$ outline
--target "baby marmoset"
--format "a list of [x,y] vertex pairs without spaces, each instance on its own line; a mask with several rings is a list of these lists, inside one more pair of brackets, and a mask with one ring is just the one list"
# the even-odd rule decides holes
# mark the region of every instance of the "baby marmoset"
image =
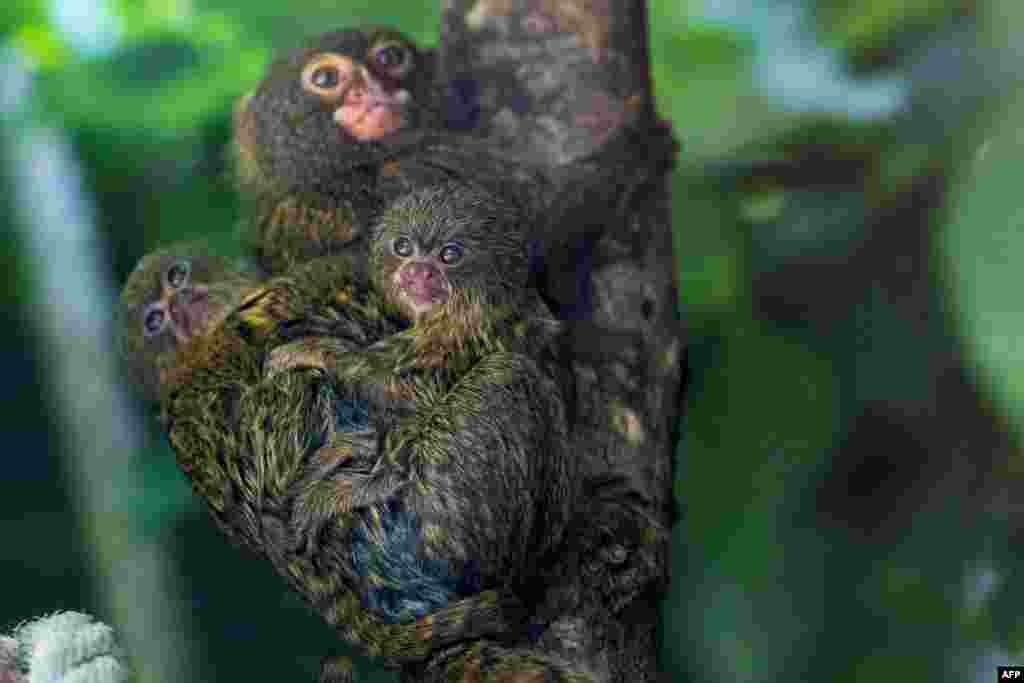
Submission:
[[[368,533],[381,535],[388,521],[409,515],[422,530],[428,555],[446,547],[447,558],[464,557],[461,575],[523,595],[529,589],[544,558],[556,551],[574,502],[572,460],[567,456],[566,387],[550,345],[561,329],[529,283],[529,259],[521,213],[501,199],[457,182],[417,191],[390,204],[373,231],[370,249],[370,270],[375,289],[415,325],[360,350],[331,345],[331,325],[322,323],[313,310],[296,327],[305,338],[271,351],[270,366],[275,373],[293,367],[315,367],[370,402],[370,417],[392,400],[411,407],[385,431],[378,460],[365,472],[354,461],[315,470],[295,506],[303,533],[316,539],[339,512],[371,505]],[[410,581],[396,581],[398,589],[381,588],[388,570],[371,562],[367,570],[376,577],[367,588],[397,619],[416,602],[401,595]],[[505,509],[495,504],[494,475],[507,470],[497,487],[520,503]],[[501,463],[485,466],[500,454]],[[397,556],[387,555],[392,570]],[[501,525],[481,521],[501,518]]]
[[315,259],[301,265],[288,275],[268,280],[230,260],[210,253],[201,243],[180,243],[149,253],[138,262],[121,292],[118,315],[121,350],[130,372],[148,401],[159,402],[169,388],[179,383],[191,348],[203,345],[219,331],[232,314],[244,316],[244,324],[232,327],[259,354],[272,344],[278,323],[299,318],[310,306],[329,313],[336,340],[343,338],[353,345],[366,345],[409,326],[395,309],[387,307],[380,296],[362,284],[365,279],[348,259]]
[[[263,287],[233,272],[224,262],[216,270],[194,260],[184,268],[209,275],[191,281],[191,288],[210,288],[213,278],[244,283],[204,334],[192,335],[177,360],[181,372],[164,373],[164,416],[179,462],[223,530],[235,540],[265,555],[329,622],[371,653],[394,661],[419,660],[446,642],[502,631],[504,624],[522,622],[521,597],[559,541],[572,498],[562,399],[546,362],[530,356],[557,327],[525,282],[529,264],[517,212],[497,199],[463,186],[445,184],[399,200],[383,214],[372,245],[372,288],[323,277],[323,269],[346,261],[321,258]],[[144,311],[167,298],[162,284],[183,267],[167,253],[134,272],[124,292],[126,338],[168,336],[160,344],[135,341],[124,346],[154,365],[180,338],[177,328],[147,333]],[[368,380],[370,386],[390,385],[412,409],[384,435],[349,427],[351,389]],[[493,642],[485,650],[534,671],[547,655]],[[264,381],[263,363],[274,342],[296,337],[291,352],[277,355],[276,375]],[[196,296],[181,294],[166,306],[183,309],[168,324],[187,319]],[[281,371],[286,364],[305,364],[311,354],[326,361],[310,363],[328,369]],[[397,311],[416,323],[409,330],[394,322]],[[555,673],[563,666],[554,659],[546,665]],[[302,284],[311,272],[319,285]]]
[[257,275],[244,271],[227,259],[210,254],[198,242],[178,245],[148,254],[139,261],[122,290],[118,314],[121,348],[132,377],[148,400],[158,400],[162,389],[171,383],[173,374],[180,369],[178,352],[195,339],[208,335],[250,295],[261,290]]
[[[463,184],[450,183],[415,192],[392,203],[372,232],[369,269],[375,288],[415,323],[412,328],[359,351],[333,350],[322,336],[300,340],[272,352],[274,372],[302,365],[322,368],[340,384],[364,389],[412,405],[414,409],[385,432],[380,461],[363,468],[344,450],[322,452],[299,485],[292,519],[297,544],[311,553],[296,552],[288,561],[300,574],[324,567],[322,539],[338,531],[338,515],[353,509],[352,558],[331,558],[343,572],[364,583],[363,597],[384,619],[401,621],[425,608],[427,597],[450,591],[494,589],[528,603],[542,603],[563,549],[564,532],[575,507],[576,465],[568,450],[564,378],[549,346],[561,329],[531,287],[523,221],[512,205]],[[586,676],[551,654],[529,645],[508,646],[492,642],[466,648],[456,660],[485,656],[482,672],[546,673],[553,680],[586,680]],[[472,609],[461,613],[470,622],[483,623],[488,610]],[[329,334],[330,325],[318,325],[313,314],[308,325]],[[447,566],[435,562],[447,555]]]
[[[236,467],[241,459],[257,457],[281,471],[299,467],[298,459],[331,452],[333,435],[346,432],[346,444],[363,443],[368,454],[376,453],[377,436],[368,425],[365,408],[340,388],[308,373],[294,373],[263,382],[265,351],[273,346],[278,327],[286,330],[309,310],[317,310],[319,323],[330,324],[334,349],[344,342],[356,349],[409,327],[374,291],[362,285],[345,260],[315,259],[278,278],[262,283],[226,259],[211,255],[195,244],[178,244],[141,258],[122,291],[119,318],[123,348],[129,367],[147,399],[160,402],[169,438],[195,492],[205,500],[216,523],[235,543],[267,556],[259,523],[239,510],[260,509],[259,501],[251,500],[251,508],[232,502],[251,493]],[[369,632],[373,621],[360,624],[360,644],[380,642],[401,652],[422,633],[422,625],[414,623]],[[208,403],[190,404],[176,393],[196,376],[204,377],[206,391],[193,394]],[[224,458],[219,463],[237,477],[232,478],[203,458]],[[502,606],[490,595],[479,598],[496,612]],[[442,629],[437,629],[439,643],[446,642]],[[443,612],[432,616],[446,623]],[[273,425],[263,419],[273,415]]]

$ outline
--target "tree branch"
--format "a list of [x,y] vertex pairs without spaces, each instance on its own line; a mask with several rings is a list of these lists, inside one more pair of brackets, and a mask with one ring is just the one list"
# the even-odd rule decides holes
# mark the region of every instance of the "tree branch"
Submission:
[[[586,536],[579,551],[597,563],[598,588],[579,588],[585,597],[575,606],[559,614],[539,644],[598,674],[601,680],[641,681],[657,679],[655,626],[658,594],[668,580],[668,530],[672,520],[672,458],[680,409],[682,337],[678,308],[666,170],[674,153],[668,129],[657,121],[649,77],[645,2],[597,0],[445,0],[438,62],[450,92],[450,124],[496,143],[572,189],[595,183],[610,200],[596,207],[573,192],[563,200],[576,207],[553,207],[565,215],[559,225],[589,224],[599,226],[591,249],[576,254],[587,261],[583,291],[593,299],[576,327],[624,334],[631,342],[598,359],[577,352],[573,365],[577,383],[577,449],[586,471],[584,486],[592,501],[586,515],[605,532]],[[619,213],[605,213],[607,206],[618,206]],[[616,588],[626,586],[622,594],[616,602]]]

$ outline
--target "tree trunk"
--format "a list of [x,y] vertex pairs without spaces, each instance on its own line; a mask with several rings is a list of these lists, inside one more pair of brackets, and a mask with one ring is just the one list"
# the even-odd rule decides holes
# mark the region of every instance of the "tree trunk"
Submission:
[[[658,600],[667,582],[669,528],[672,522],[672,458],[680,409],[682,338],[675,274],[666,165],[651,164],[650,158],[673,153],[667,127],[656,119],[648,72],[646,5],[642,0],[444,0],[439,66],[450,87],[450,125],[491,140],[516,156],[545,170],[555,182],[578,188],[581,180],[600,185],[601,202],[591,203],[574,190],[556,210],[573,232],[580,223],[599,226],[590,246],[577,252],[577,261],[586,261],[582,294],[589,304],[572,316],[578,328],[630,340],[606,354],[577,354],[573,362],[578,396],[576,413],[580,456],[584,462],[587,511],[581,524],[580,581],[590,586],[576,586],[577,600],[565,602],[537,644],[608,681],[656,681],[656,627]],[[431,679],[420,670],[403,672],[403,680]],[[588,523],[600,529],[588,534]]]

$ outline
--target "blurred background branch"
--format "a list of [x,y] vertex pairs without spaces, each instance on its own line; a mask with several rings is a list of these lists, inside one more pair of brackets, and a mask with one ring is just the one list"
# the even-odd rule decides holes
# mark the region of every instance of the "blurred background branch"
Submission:
[[[18,51],[8,49],[0,63],[0,118],[6,175],[10,179],[13,226],[20,229],[18,244],[29,276],[21,300],[30,313],[30,333],[39,340],[38,359],[46,371],[34,400],[60,429],[53,453],[63,453],[70,498],[79,519],[97,587],[122,635],[124,646],[133,656],[138,681],[195,680],[194,658],[187,635],[191,626],[182,610],[166,550],[144,509],[159,506],[160,491],[149,486],[138,460],[143,447],[137,412],[131,410],[110,343],[109,313],[115,300],[109,271],[95,228],[91,202],[83,195],[78,167],[60,131],[36,123],[30,76]],[[23,586],[7,583],[8,593],[23,590]],[[31,545],[16,550],[24,556]]]

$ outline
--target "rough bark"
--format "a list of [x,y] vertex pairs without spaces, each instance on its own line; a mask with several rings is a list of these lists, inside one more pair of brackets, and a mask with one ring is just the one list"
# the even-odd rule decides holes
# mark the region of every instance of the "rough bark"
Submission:
[[[638,191],[628,183],[608,183],[607,194],[620,197],[622,212],[586,216],[586,206],[567,212],[572,220],[598,224],[601,230],[588,257],[590,305],[581,318],[603,330],[622,334],[632,342],[603,357],[577,355],[574,365],[579,400],[576,410],[579,451],[593,505],[586,514],[599,530],[581,542],[578,584],[564,590],[572,594],[536,645],[583,666],[605,681],[657,680],[656,631],[658,597],[668,578],[668,530],[672,521],[672,457],[680,408],[682,333],[678,309],[667,177],[662,174]],[[567,175],[600,177],[600,170],[631,156],[642,158],[651,151],[638,147],[646,132],[665,125],[656,120],[648,73],[645,3],[641,0],[614,3],[606,0],[445,0],[443,8],[440,65],[451,94],[450,124],[496,142],[557,178]],[[433,680],[431,663],[403,673],[403,680]]]

